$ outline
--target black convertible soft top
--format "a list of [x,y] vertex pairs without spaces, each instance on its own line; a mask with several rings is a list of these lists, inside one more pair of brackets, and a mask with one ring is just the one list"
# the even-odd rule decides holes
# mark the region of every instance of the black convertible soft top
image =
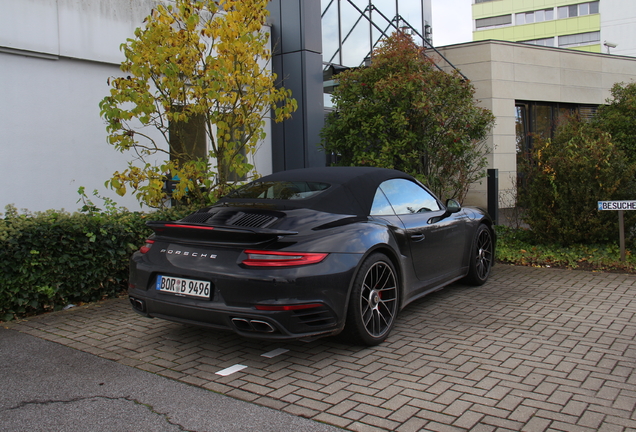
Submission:
[[321,167],[319,168],[307,168],[283,171],[262,177],[254,182],[300,181],[329,183],[330,187],[314,196],[303,199],[293,200],[245,199],[225,197],[218,201],[215,206],[263,203],[281,209],[308,208],[323,212],[361,216],[368,216],[371,208],[377,187],[386,180],[396,178],[402,178],[416,181],[413,177],[400,171],[389,169],[369,167]]

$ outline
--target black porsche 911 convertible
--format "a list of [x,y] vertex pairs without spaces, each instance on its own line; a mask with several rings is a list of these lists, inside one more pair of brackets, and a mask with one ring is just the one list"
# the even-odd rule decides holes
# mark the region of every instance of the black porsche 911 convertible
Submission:
[[291,170],[268,175],[244,186],[210,206],[175,222],[148,222],[154,233],[130,260],[129,297],[134,309],[145,316],[234,331],[240,335],[275,340],[312,338],[342,333],[351,343],[375,345],[386,339],[394,325],[399,311],[410,302],[460,279],[471,285],[481,285],[488,279],[494,259],[495,239],[491,218],[481,209],[463,207],[451,199],[444,205],[425,187],[412,177],[399,171],[364,167],[330,167]]

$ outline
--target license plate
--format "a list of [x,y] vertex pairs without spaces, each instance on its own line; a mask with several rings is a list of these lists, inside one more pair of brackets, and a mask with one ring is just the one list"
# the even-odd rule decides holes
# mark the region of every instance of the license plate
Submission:
[[156,285],[156,290],[162,292],[169,293],[181,296],[201,298],[209,299],[211,291],[211,283],[207,281],[202,281],[180,278],[158,275]]

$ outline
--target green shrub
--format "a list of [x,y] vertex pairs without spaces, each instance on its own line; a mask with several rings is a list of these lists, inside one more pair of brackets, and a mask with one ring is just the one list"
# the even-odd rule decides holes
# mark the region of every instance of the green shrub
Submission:
[[497,236],[497,262],[510,264],[539,267],[549,267],[588,270],[595,271],[607,271],[634,272],[636,268],[636,256],[628,249],[626,250],[625,261],[621,261],[621,253],[620,248],[616,242],[612,242],[600,244],[587,243],[583,244],[573,244],[566,247],[560,244],[538,242],[531,230],[519,228],[512,228],[497,224],[496,228]]
[[598,212],[597,201],[629,199],[634,199],[634,166],[629,163],[622,151],[613,144],[609,135],[576,119],[571,119],[558,129],[554,139],[550,140],[536,139],[530,157],[523,170],[525,182],[520,191],[520,201],[527,211],[524,218],[530,226],[534,234],[540,241],[567,245],[577,243],[601,243],[616,239],[618,231],[616,212]]
[[620,148],[631,162],[636,162],[636,117],[634,114],[636,111],[636,82],[618,83],[614,84],[611,90],[611,98],[606,100],[606,105],[600,106],[593,122],[598,128],[610,134],[615,145]]
[[129,258],[151,232],[145,225],[146,220],[177,219],[189,213],[191,209],[169,210],[164,212],[147,214],[122,210],[101,212],[93,206],[87,213],[72,213],[51,210],[39,213],[18,213],[14,207],[8,206],[4,215],[0,213],[0,272],[2,279],[0,286],[0,320],[10,320],[16,317],[60,309],[71,303],[90,302],[117,295],[126,288]]
[[429,187],[442,199],[455,198],[462,202],[470,185],[484,177],[488,150],[485,141],[495,121],[491,112],[479,106],[474,97],[475,87],[458,73],[448,73],[438,70],[435,64],[414,41],[411,36],[399,31],[384,40],[373,52],[371,66],[352,69],[337,75],[338,84],[333,93],[334,110],[328,117],[321,133],[325,151],[338,156],[338,164],[348,166],[371,166],[397,169],[412,175]]

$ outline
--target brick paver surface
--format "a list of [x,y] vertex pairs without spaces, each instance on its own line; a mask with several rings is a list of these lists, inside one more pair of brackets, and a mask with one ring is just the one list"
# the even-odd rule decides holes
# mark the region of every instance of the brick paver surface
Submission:
[[[582,272],[497,265],[488,284],[475,288],[456,284],[407,306],[400,316],[392,336],[379,347],[367,348],[348,346],[330,338],[311,342],[273,343],[240,338],[232,334],[145,318],[133,313],[126,299],[117,299],[37,317],[11,324],[11,328],[147,371],[239,398],[352,430],[443,431],[613,431],[636,430],[636,341],[636,275]],[[220,370],[239,364],[248,367],[227,376],[217,375]],[[262,355],[277,349],[289,350],[270,359]]]

